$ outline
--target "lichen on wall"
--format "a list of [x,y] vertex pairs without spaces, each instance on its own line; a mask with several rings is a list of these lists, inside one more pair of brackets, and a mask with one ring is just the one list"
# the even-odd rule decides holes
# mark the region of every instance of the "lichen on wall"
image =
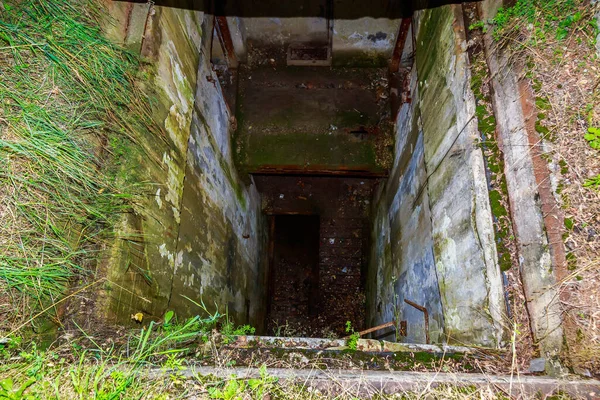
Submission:
[[[253,186],[246,187],[237,176],[231,156],[230,129],[230,114],[210,63],[210,40],[212,29],[212,17],[191,10],[126,3],[111,3],[111,12],[115,19],[107,35],[140,53],[143,61],[140,70],[144,91],[151,100],[156,129],[152,134],[140,132],[123,168],[125,174],[135,176],[134,181],[144,185],[148,193],[133,213],[124,216],[119,234],[121,239],[117,240],[105,265],[108,282],[105,309],[111,319],[122,323],[129,320],[131,314],[142,312],[146,321],[159,319],[167,309],[175,310],[180,317],[202,313],[195,303],[205,303],[212,311],[216,307],[240,323],[249,322],[260,328],[264,314],[260,289],[263,285],[261,248],[264,241],[258,194]],[[143,39],[132,37],[131,32],[143,32]]]
[[435,256],[445,321],[446,333],[449,341],[497,347],[503,344],[503,315],[505,311],[502,281],[498,264],[490,204],[482,152],[478,145],[478,136],[474,97],[470,87],[470,77],[461,8],[454,6],[447,6],[421,12],[416,42],[416,64],[419,81],[419,102],[424,136],[425,164],[428,176],[427,187],[432,217]]
[[260,329],[264,321],[263,281],[264,277],[263,235],[266,231],[260,209],[260,200],[255,186],[246,186],[240,179],[234,167],[231,151],[231,115],[210,64],[208,48],[204,47],[201,52],[195,96],[195,104],[189,142],[180,223],[172,281],[172,291],[169,307],[176,310],[179,315],[194,315],[201,311],[193,302],[203,302],[211,309],[218,308],[221,313],[226,311],[237,323],[248,323]]
[[109,2],[110,15],[104,26],[108,37],[140,55],[140,88],[148,97],[155,126],[153,132],[138,132],[131,145],[124,146],[121,176],[142,188],[149,195],[142,197],[132,213],[123,216],[120,229],[109,256],[103,263],[109,283],[106,285],[105,308],[109,320],[122,323],[128,321],[131,314],[141,312],[149,319],[158,319],[166,309],[171,291],[171,277],[175,259],[186,158],[194,100],[198,60],[202,31],[201,27],[202,13],[195,11],[121,2]]
[[[549,361],[545,366],[548,373],[561,373],[561,368],[556,359],[563,349],[562,313],[557,282],[555,261],[552,254],[554,246],[561,246],[563,243],[552,243],[549,239],[542,209],[544,198],[541,191],[541,186],[536,179],[536,167],[534,162],[535,146],[541,132],[536,132],[535,103],[529,83],[520,78],[522,68],[509,62],[507,54],[497,47],[490,32],[483,35],[487,61],[491,76],[492,97],[497,125],[497,133],[504,160],[504,168],[513,224],[519,259],[519,268],[528,310],[533,336],[539,345],[541,354]],[[493,18],[501,2],[497,0],[485,0],[480,7],[481,17],[486,20]]]
[[[429,332],[430,340],[435,343],[444,341],[444,321],[433,252],[433,241],[425,172],[424,157],[423,135],[418,123],[419,115],[418,103],[404,104],[400,109],[395,128],[396,144],[394,166],[385,187],[376,200],[375,221],[372,230],[373,245],[371,255],[367,291],[367,314],[371,317],[368,325],[373,326],[394,320],[398,321],[407,320],[407,337],[395,337],[398,341],[425,343],[426,338],[424,314],[404,301],[408,300],[427,308],[429,316]],[[414,70],[412,76],[413,100],[419,97],[416,91],[416,75]]]
[[386,89],[386,71],[382,69],[328,69],[304,67],[291,67],[276,69],[270,68],[240,68],[240,86],[238,96],[236,143],[235,147],[237,166],[242,171],[257,173],[275,169],[282,170],[289,169],[309,171],[356,171],[364,173],[384,174],[391,158],[390,138],[391,124],[386,104],[382,96]]

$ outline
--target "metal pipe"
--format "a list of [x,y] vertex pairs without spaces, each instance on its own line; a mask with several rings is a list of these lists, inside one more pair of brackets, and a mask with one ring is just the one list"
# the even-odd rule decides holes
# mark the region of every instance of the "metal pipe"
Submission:
[[429,319],[428,312],[427,308],[426,308],[415,303],[407,299],[404,299],[404,302],[424,313],[425,328],[426,340],[426,344],[430,344],[429,327]]

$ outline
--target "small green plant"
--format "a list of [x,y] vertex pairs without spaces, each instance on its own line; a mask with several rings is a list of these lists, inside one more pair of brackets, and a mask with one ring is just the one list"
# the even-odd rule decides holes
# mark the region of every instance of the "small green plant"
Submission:
[[568,38],[569,34],[579,28],[579,23],[584,17],[581,10],[577,10],[576,3],[572,0],[518,0],[513,6],[500,8],[496,16],[488,22],[492,29],[494,38],[499,41],[513,42],[509,37],[515,38],[516,34],[523,31],[523,27],[527,27],[528,34],[526,39],[522,37],[516,41],[524,43],[526,41],[528,46],[534,46],[554,39],[562,41]]
[[591,147],[595,149],[600,149],[600,128],[593,127],[589,127],[591,128],[588,128],[588,132],[584,137],[588,142]]
[[28,379],[26,382],[17,387],[11,378],[6,378],[0,382],[0,399],[13,400],[33,400],[36,398],[32,395],[25,395],[24,392],[32,385],[37,381],[33,378]]
[[266,366],[263,364],[259,370],[260,377],[246,380],[239,379],[233,376],[225,384],[213,387],[209,387],[208,391],[210,398],[214,399],[231,400],[239,400],[247,398],[263,399],[277,389],[275,386],[278,378],[273,377],[268,374]]
[[571,218],[565,218],[564,221],[565,228],[570,231],[573,230],[575,224],[573,219]]
[[590,178],[585,181],[583,185],[585,187],[597,188],[600,187],[600,175],[597,175],[597,176]]
[[301,333],[291,324],[286,320],[284,324],[279,324],[277,321],[273,320],[274,328],[273,327],[274,336],[281,337],[292,337],[301,336]]
[[581,20],[582,16],[581,12],[578,12],[573,15],[569,15],[561,21],[558,25],[556,36],[557,40],[564,40],[568,35],[570,31],[573,24]]
[[485,22],[483,20],[472,23],[469,27],[470,32],[471,31],[479,29],[481,29],[485,34],[487,30]]
[[357,350],[358,346],[358,341],[360,338],[360,333],[355,331],[352,325],[351,321],[347,321],[345,331],[350,334],[348,339],[347,340],[347,347],[351,350]]
[[244,325],[236,327],[232,320],[226,315],[225,323],[221,327],[220,331],[224,338],[224,343],[229,343],[233,341],[236,336],[251,335],[255,333],[255,328],[248,325]]

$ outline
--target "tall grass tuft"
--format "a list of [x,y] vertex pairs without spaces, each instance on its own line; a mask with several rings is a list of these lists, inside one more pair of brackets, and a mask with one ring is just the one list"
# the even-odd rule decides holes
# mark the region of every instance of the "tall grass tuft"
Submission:
[[134,77],[138,62],[135,56],[105,39],[100,29],[100,18],[103,13],[102,2],[91,0],[68,0],[56,1],[34,0],[0,1],[0,298],[5,297],[13,304],[19,303],[20,319],[62,295],[72,279],[91,269],[103,242],[114,235],[114,224],[119,213],[127,212],[135,201],[137,190],[117,168],[124,153],[118,149],[132,144],[140,132],[154,134],[147,100],[136,86]]

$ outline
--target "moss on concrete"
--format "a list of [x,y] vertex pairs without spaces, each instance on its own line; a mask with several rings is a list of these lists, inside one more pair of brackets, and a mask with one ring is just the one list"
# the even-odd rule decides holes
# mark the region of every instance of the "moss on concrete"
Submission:
[[376,171],[381,171],[385,169],[377,163],[375,148],[371,140],[361,140],[351,134],[301,134],[282,133],[278,134],[251,135],[247,143],[240,149],[239,160],[247,170],[254,170],[266,167],[273,167],[296,166],[307,168],[330,169],[354,169]]
[[368,68],[374,68],[387,67],[389,59],[386,54],[374,51],[370,52],[360,51],[361,52],[339,51],[334,53],[332,60],[332,65],[335,67],[345,67]]
[[384,81],[385,71],[381,69],[337,68],[325,70],[302,67],[290,67],[277,71],[261,69],[240,71],[240,88],[238,92],[236,114],[238,129],[235,134],[235,163],[240,171],[251,172],[266,168],[290,167],[294,168],[330,170],[364,170],[374,172],[382,172],[389,168],[392,150],[389,146],[392,127],[385,109],[378,102],[380,90],[385,89]]
[[491,96],[484,88],[485,82],[489,74],[483,53],[477,53],[473,55],[471,74],[471,88],[477,101],[476,112],[478,124],[478,129],[481,135],[481,143],[488,173],[490,186],[489,195],[491,209],[494,220],[494,224],[499,265],[502,271],[507,271],[512,267],[513,262],[508,244],[512,231],[509,211],[506,207],[508,203],[508,192],[506,180],[504,176],[504,166],[503,155],[496,138],[496,120],[491,107]]

